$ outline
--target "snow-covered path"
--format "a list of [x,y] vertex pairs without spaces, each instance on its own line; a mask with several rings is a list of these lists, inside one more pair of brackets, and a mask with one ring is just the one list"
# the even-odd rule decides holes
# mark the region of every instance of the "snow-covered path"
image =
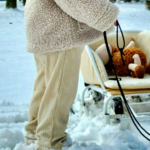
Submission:
[[[24,126],[27,122],[28,118],[28,109],[33,87],[35,76],[36,78],[36,70],[34,62],[33,55],[25,51],[26,42],[25,35],[24,8],[19,1],[18,9],[12,10],[13,9],[7,10],[5,8],[5,2],[0,2],[0,150],[34,150],[33,145],[26,147],[24,141]],[[84,88],[82,75],[80,74],[77,98],[73,106],[74,110],[77,113],[74,115],[70,114],[70,119],[69,119],[67,132],[70,134],[74,142],[71,148],[64,148],[64,150],[150,150],[150,144],[144,139],[141,136],[135,129],[131,123],[128,130],[121,131],[117,126],[113,126],[109,125],[104,128],[101,120],[101,116],[89,116],[91,117],[83,116],[81,119],[79,116],[79,96]],[[120,9],[119,21],[121,25],[123,30],[150,30],[150,11],[146,10],[144,4],[139,4],[132,3],[130,4],[116,4]],[[149,125],[150,121],[142,124],[147,130],[150,129]],[[99,113],[102,110],[98,110]]]

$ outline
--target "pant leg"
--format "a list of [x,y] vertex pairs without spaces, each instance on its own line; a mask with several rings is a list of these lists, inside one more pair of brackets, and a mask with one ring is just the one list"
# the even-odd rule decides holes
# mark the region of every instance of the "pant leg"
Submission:
[[33,96],[32,96],[29,107],[28,122],[25,126],[25,129],[27,133],[25,137],[26,139],[26,145],[27,143],[28,145],[27,140],[33,140],[37,139],[36,135],[37,121],[37,117],[40,104],[41,101],[44,94],[46,88],[45,87],[45,76],[44,72],[45,66],[42,59],[44,58],[42,57],[41,56],[39,60],[39,58],[36,56],[40,54],[35,54],[34,56],[36,65],[37,73],[37,77],[34,84]]
[[37,137],[38,139],[37,144],[39,145],[39,149],[37,150],[42,150],[43,146],[45,148],[61,149],[63,145],[63,143],[66,138],[65,130],[66,130],[67,125],[69,117],[69,112],[73,103],[75,99],[78,85],[78,81],[80,64],[81,55],[83,48],[74,48],[69,50],[53,53],[52,53],[45,55],[45,73],[46,89],[41,102],[38,114],[38,118]]

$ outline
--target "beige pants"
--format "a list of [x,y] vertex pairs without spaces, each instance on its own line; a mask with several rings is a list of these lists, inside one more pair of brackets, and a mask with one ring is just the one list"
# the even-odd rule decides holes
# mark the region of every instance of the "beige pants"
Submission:
[[28,122],[25,127],[27,133],[25,137],[32,140],[37,139],[37,142],[40,147],[50,148],[57,149],[62,149],[63,143],[66,138],[66,134],[65,132],[68,121],[69,116],[69,112],[73,103],[75,99],[78,85],[78,81],[80,64],[81,55],[83,48],[74,48],[69,50],[58,52],[43,54],[34,54],[37,70],[37,77],[35,81],[34,89],[32,98],[30,103],[29,110],[29,115]]

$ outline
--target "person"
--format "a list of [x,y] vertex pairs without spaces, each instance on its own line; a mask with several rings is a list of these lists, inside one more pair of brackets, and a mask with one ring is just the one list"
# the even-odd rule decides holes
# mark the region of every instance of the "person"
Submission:
[[77,91],[81,54],[85,45],[96,42],[103,37],[103,32],[107,31],[108,34],[114,30],[114,23],[117,19],[119,12],[119,8],[108,0],[27,0],[25,8],[25,13],[26,33],[27,43],[26,50],[34,55],[37,71],[37,75],[34,86],[33,94],[30,102],[29,111],[28,122],[25,126],[26,136],[25,134],[26,145],[33,143],[37,146],[37,150],[50,149],[62,149],[69,136],[65,131],[67,126],[69,116],[69,112],[74,101]]

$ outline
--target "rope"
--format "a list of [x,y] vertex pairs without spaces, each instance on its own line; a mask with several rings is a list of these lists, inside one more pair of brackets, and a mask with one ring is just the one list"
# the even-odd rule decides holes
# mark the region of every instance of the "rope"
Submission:
[[[118,21],[119,20],[116,21],[117,27],[117,37],[116,35],[117,46],[120,52],[123,64],[124,66],[125,64],[124,59],[123,58],[123,54],[125,57],[125,53],[124,55],[123,51],[125,47],[125,41],[122,30]],[[118,38],[118,27],[120,30],[122,35],[123,41],[123,47],[121,48],[119,47]]]

